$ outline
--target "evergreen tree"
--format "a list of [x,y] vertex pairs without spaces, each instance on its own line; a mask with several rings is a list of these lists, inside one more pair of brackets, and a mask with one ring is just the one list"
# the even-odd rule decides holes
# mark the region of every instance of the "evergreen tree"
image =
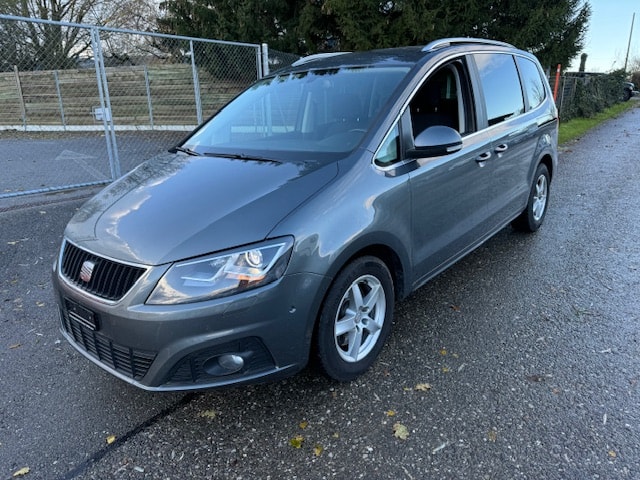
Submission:
[[362,50],[395,46],[424,44],[436,38],[460,36],[471,36],[505,41],[536,54],[544,66],[551,67],[558,63],[565,65],[581,51],[590,14],[590,5],[582,0],[470,0],[463,2],[444,2],[440,0],[166,0],[160,4],[166,15],[162,21],[163,31],[194,36],[257,43],[268,42],[272,47],[301,54],[335,50]]

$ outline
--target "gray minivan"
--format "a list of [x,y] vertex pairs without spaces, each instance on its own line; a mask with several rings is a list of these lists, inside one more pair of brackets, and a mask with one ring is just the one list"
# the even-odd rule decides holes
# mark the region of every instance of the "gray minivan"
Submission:
[[63,335],[83,355],[119,378],[147,390],[187,390],[271,380],[294,374],[313,359],[330,378],[348,382],[371,367],[390,332],[395,304],[509,224],[523,231],[537,231],[545,217],[551,179],[557,163],[557,110],[542,70],[534,56],[502,42],[464,38],[437,40],[426,46],[310,56],[256,82],[164,155],[149,160],[99,193],[78,211],[67,226],[53,276]]

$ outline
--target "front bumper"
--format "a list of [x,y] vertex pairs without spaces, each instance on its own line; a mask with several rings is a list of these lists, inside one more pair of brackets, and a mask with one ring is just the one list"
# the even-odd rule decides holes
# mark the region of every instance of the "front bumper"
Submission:
[[[313,326],[327,280],[322,276],[311,274],[286,275],[276,282],[261,288],[225,298],[190,304],[163,306],[143,304],[154,281],[142,281],[117,303],[107,302],[83,292],[66,281],[56,269],[53,276],[63,335],[84,356],[115,376],[142,389],[153,391],[191,390],[267,381],[292,375],[304,367],[308,359]],[[162,272],[153,272],[149,277],[160,276]]]

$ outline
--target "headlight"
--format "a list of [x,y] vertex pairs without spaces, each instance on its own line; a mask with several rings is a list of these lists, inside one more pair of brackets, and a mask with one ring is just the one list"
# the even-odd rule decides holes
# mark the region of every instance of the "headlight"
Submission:
[[169,268],[147,300],[146,304],[177,304],[201,301],[234,294],[271,283],[283,275],[289,260],[293,243],[293,238],[281,238],[241,249],[176,263]]

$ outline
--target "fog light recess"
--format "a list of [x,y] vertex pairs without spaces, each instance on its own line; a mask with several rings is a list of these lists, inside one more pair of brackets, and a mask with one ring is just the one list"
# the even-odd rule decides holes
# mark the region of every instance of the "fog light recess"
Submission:
[[224,354],[210,358],[204,363],[203,368],[209,375],[221,376],[233,374],[243,369],[245,362],[243,356],[236,354]]

